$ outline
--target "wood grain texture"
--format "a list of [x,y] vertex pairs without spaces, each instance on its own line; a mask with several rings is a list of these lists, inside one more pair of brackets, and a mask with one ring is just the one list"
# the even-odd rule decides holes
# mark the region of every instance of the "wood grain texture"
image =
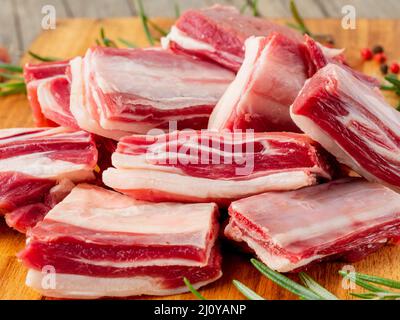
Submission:
[[[122,37],[141,46],[148,45],[139,20],[135,18],[97,20],[85,19],[61,20],[56,30],[43,32],[32,44],[31,49],[39,54],[67,58],[83,54],[88,47],[94,44],[99,32],[100,27],[104,26],[109,37],[114,38]],[[386,48],[388,56],[394,59],[400,57],[400,48],[396,44],[400,34],[400,21],[390,20],[358,20],[357,30],[343,30],[340,26],[340,21],[332,19],[317,20],[319,19],[307,20],[308,25],[313,31],[328,34],[334,34],[338,47],[347,47],[346,55],[350,64],[371,74],[379,74],[376,63],[360,64],[359,49],[379,43]],[[224,259],[223,266],[224,276],[218,281],[201,290],[202,294],[210,299],[243,299],[241,295],[230,282],[234,279],[239,280],[268,299],[291,299],[295,297],[260,275],[254,268],[250,266],[249,257],[224,246]],[[41,296],[24,285],[24,279],[26,271],[18,262],[15,255],[24,245],[24,237],[6,227],[5,222],[0,222],[0,299],[41,299]],[[387,247],[354,265],[357,271],[400,280],[400,247]],[[25,95],[17,95],[0,99],[0,128],[32,126],[32,122],[30,109]],[[308,273],[328,289],[343,299],[350,299],[349,292],[342,288],[342,278],[337,274],[344,264],[340,263],[326,263],[311,268]],[[157,18],[156,22],[166,28],[170,26],[171,20]],[[193,299],[191,293],[169,297],[169,299]],[[33,61],[30,57],[25,56],[22,62]],[[281,18],[278,23],[285,23]],[[292,275],[293,280],[298,276]]]

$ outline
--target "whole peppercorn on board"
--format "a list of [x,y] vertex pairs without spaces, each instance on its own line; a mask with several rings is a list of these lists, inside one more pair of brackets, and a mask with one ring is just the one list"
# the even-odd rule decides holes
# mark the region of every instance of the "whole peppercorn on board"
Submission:
[[[119,18],[101,20],[83,19],[60,20],[55,30],[43,32],[31,45],[30,50],[38,54],[66,59],[83,54],[87,48],[95,44],[95,39],[99,38],[100,28],[104,27],[108,38],[113,39],[123,38],[141,47],[149,46],[139,18]],[[341,27],[341,21],[334,19],[315,19],[306,21],[309,28],[316,33],[333,35],[337,48],[344,47],[347,60],[350,65],[368,74],[382,78],[379,66],[374,60],[363,63],[360,53],[361,48],[372,47],[378,44],[384,47],[389,63],[400,60],[400,48],[397,44],[400,34],[400,20],[358,20],[356,30],[346,30]],[[262,276],[250,263],[250,255],[239,253],[231,247],[223,244],[223,278],[199,291],[208,299],[244,299],[232,284],[232,280],[237,279],[267,299],[292,299],[296,297]],[[25,236],[9,229],[4,221],[0,221],[0,299],[43,299],[41,295],[25,286],[26,269],[17,260],[15,254],[24,247]],[[400,248],[389,246],[351,266],[358,272],[400,280]],[[25,95],[14,95],[0,99],[0,128],[19,127],[28,127],[33,125],[30,107]],[[342,299],[351,299],[350,291],[343,288],[342,277],[337,273],[346,265],[342,263],[324,263],[308,269],[308,274],[330,291]],[[167,30],[174,21],[160,18],[153,21]],[[194,299],[193,294],[183,294],[165,298],[168,299]],[[398,103],[396,97],[388,94],[387,98],[394,105]],[[34,60],[26,55],[23,59],[23,63]],[[277,23],[285,23],[285,20],[278,19]],[[289,275],[293,279],[298,280],[297,276]],[[154,36],[158,33],[154,30]]]

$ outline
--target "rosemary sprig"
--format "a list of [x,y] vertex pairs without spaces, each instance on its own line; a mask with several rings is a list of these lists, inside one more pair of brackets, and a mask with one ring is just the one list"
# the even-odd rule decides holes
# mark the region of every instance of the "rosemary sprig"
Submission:
[[159,32],[161,36],[166,36],[168,33],[169,32],[163,29],[163,28],[159,26],[155,23],[150,20],[148,20],[149,25],[153,28],[158,32]]
[[138,48],[136,47],[138,46],[133,43],[127,40],[122,38],[118,38],[118,41],[121,42],[121,43],[129,48]]
[[338,300],[338,298],[326,289],[323,287],[312,278],[304,272],[300,272],[299,275],[300,280],[304,283],[303,284],[320,297],[325,300]]
[[179,3],[176,1],[174,1],[175,17],[178,18],[181,16],[181,11]]
[[18,80],[22,81],[24,80],[22,76],[20,75],[18,75],[10,73],[6,73],[0,72],[0,78],[2,78],[12,80]]
[[240,11],[242,14],[249,8],[252,12],[253,16],[258,17],[260,17],[261,16],[258,5],[259,4],[259,0],[245,0],[245,2],[240,9]]
[[304,20],[300,14],[296,4],[294,0],[291,0],[290,3],[290,10],[295,21],[296,21],[297,25],[291,24],[287,24],[290,26],[295,28],[300,31],[304,34],[306,34],[312,37],[313,37],[312,33],[311,32],[306,25],[304,21]]
[[265,299],[253,291],[242,283],[236,280],[233,280],[233,284],[247,299],[252,300],[265,300]]
[[197,291],[186,277],[184,277],[183,280],[185,284],[192,294],[196,296],[198,299],[203,300],[208,300]]
[[309,289],[304,287],[281,274],[271,269],[261,262],[255,259],[251,259],[251,263],[265,276],[282,287],[298,296],[303,299],[308,300],[320,300],[324,299]]
[[380,300],[399,300],[400,298],[400,293],[389,293],[379,292],[377,293],[369,293],[361,294],[351,293],[352,296],[362,299],[369,300],[375,299]]
[[19,66],[8,64],[6,64],[0,63],[0,70],[4,70],[15,73],[21,73],[23,72],[23,68]]
[[345,278],[353,282],[359,286],[369,291],[374,292],[383,292],[386,291],[369,283],[361,279],[354,273],[348,273],[344,271],[339,271],[339,274]]
[[62,60],[54,57],[48,57],[42,56],[31,51],[28,51],[28,54],[35,59],[44,62],[50,62],[59,61]]
[[4,83],[0,83],[0,97],[2,97],[14,94],[21,93],[25,93],[26,91],[26,86],[24,82],[8,82]]
[[148,19],[147,15],[145,13],[143,4],[141,0],[136,0],[135,2],[135,6],[137,9],[138,10],[142,25],[146,35],[148,41],[150,45],[154,46],[155,44],[155,40],[151,34],[149,26]]
[[[359,273],[349,273],[352,275],[357,279],[363,280],[369,282],[387,287],[396,289],[400,289],[400,282],[398,281],[393,280],[385,278]],[[342,271],[338,272],[343,276],[347,276],[349,275]]]
[[107,47],[111,47],[116,48],[117,46],[115,42],[107,37],[106,36],[105,32],[104,27],[101,27],[100,30],[100,40],[96,39],[96,43],[99,45],[103,45]]

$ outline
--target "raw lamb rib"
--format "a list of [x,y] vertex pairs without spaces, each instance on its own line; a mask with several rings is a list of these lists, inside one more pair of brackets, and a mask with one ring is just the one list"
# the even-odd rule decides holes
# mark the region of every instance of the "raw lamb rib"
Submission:
[[299,132],[298,128],[291,119],[289,109],[308,77],[308,59],[306,59],[306,49],[305,45],[277,33],[272,33],[269,38],[261,37],[252,37],[245,41],[246,53],[245,60],[236,77],[219,102],[211,115],[208,128],[214,130],[252,129],[258,132],[278,131]]
[[27,64],[24,68],[24,75],[27,86],[28,97],[33,113],[35,125],[41,127],[55,126],[60,125],[66,127],[79,129],[69,109],[70,89],[70,85],[66,75],[66,71],[69,65],[68,61],[61,62],[56,62],[36,64]]
[[209,8],[185,11],[172,28],[170,33],[163,41],[163,47],[172,49],[173,51],[199,57],[216,62],[234,71],[238,71],[243,61],[244,55],[244,43],[246,39],[252,36],[267,36],[271,33],[276,32],[299,42],[303,41],[301,34],[285,26],[279,25],[264,19],[246,16],[241,14],[235,7],[216,5]]
[[93,171],[97,162],[97,150],[91,135],[82,131],[74,131],[60,127],[51,129],[41,128],[8,129],[0,130],[0,212],[5,214],[7,223],[18,231],[23,232],[32,227],[57,203],[63,199],[74,186],[74,182],[90,181],[95,179]]
[[346,69],[333,64],[329,64],[318,72],[305,86],[291,108],[291,115],[295,123],[309,136],[320,143],[342,163],[348,166],[368,180],[382,183],[400,192],[400,113],[386,103],[380,92],[359,79]]
[[230,220],[224,232],[227,237],[239,242],[244,241],[256,254],[261,260],[271,268],[280,272],[296,271],[304,268],[308,265],[322,260],[337,259],[353,262],[361,259],[388,243],[395,243],[400,241],[400,195],[390,189],[378,184],[372,183],[360,178],[333,181],[329,183],[286,193],[271,192],[233,202],[229,210]]
[[229,84],[234,79],[234,74],[222,68],[212,64],[158,49],[122,49],[99,47],[88,50],[84,58],[76,58],[71,61],[71,71],[72,79],[70,108],[81,129],[109,138],[118,139],[131,133],[146,134],[149,130],[156,128],[169,129],[169,121],[177,121],[177,128],[191,128],[198,129],[207,127],[209,115]]
[[320,147],[304,135],[285,133],[221,133],[206,131],[183,131],[155,136],[136,135],[125,137],[119,142],[118,147],[112,158],[114,167],[104,171],[103,180],[107,186],[138,199],[153,201],[206,202],[216,202],[222,205],[229,205],[230,201],[271,190],[292,190],[316,184],[319,177],[330,179],[334,171],[325,153]]
[[[188,291],[183,282],[184,276],[197,288],[217,280],[221,275],[221,257],[215,241],[218,233],[218,210],[215,204],[146,203],[138,201],[112,191],[89,185],[79,185],[60,203],[50,211],[43,221],[36,226],[28,235],[27,247],[18,256],[28,268],[27,285],[48,296],[67,298],[95,298],[109,296],[118,297],[140,295],[170,295]],[[56,273],[55,288],[43,288],[42,281],[45,274],[41,270],[46,266],[53,266]]]

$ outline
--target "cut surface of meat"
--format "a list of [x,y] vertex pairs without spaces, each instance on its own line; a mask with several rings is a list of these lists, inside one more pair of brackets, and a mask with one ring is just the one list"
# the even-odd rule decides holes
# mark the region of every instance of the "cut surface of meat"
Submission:
[[42,114],[48,119],[61,126],[76,129],[80,129],[70,110],[70,83],[65,75],[61,75],[42,80],[37,87],[37,96]]
[[118,139],[131,133],[147,134],[150,129],[157,128],[168,130],[171,122],[175,122],[178,128],[190,128],[199,129],[207,127],[209,115],[229,84],[234,79],[234,73],[212,64],[158,49],[122,49],[97,47],[88,50],[84,58],[77,58],[71,61],[71,73],[72,77],[70,109],[81,128],[90,132],[109,138]]
[[[27,280],[28,285],[48,296],[87,298],[107,296],[154,295],[165,295],[187,291],[183,283],[183,277],[187,277],[196,287],[212,282],[221,276],[221,258],[215,242],[218,234],[218,208],[214,203],[197,204],[162,203],[157,204],[138,201],[112,191],[89,185],[81,184],[73,189],[71,193],[48,213],[42,222],[29,232],[27,246],[18,256],[30,270]],[[48,290],[40,286],[41,273],[42,267],[52,265],[57,273],[56,287]]]
[[94,171],[97,161],[97,151],[96,146],[91,135],[85,132],[59,127],[57,128],[40,128],[8,129],[0,130],[0,211],[5,215],[9,225],[21,231],[25,231],[42,218],[45,211],[49,209],[64,198],[72,188],[75,182],[89,181],[94,180]]
[[400,113],[386,103],[378,89],[373,89],[346,69],[334,64],[329,64],[314,75],[305,86],[291,108],[291,116],[294,121],[305,133],[318,142],[341,162],[349,167],[368,180],[382,183],[400,192]]
[[350,178],[335,181],[321,185],[290,192],[283,193],[271,192],[233,202],[229,210],[230,220],[225,230],[225,235],[233,240],[246,243],[264,263],[273,269],[282,272],[296,271],[313,263],[329,259],[340,259],[353,262],[364,257],[387,243],[397,243],[400,238],[400,195],[390,189],[378,184],[369,182],[360,178]]
[[300,131],[290,117],[289,109],[308,77],[308,60],[305,56],[305,45],[277,33],[272,33],[269,38],[261,37],[252,37],[245,41],[246,56],[236,78],[229,87],[215,108],[210,118],[208,128],[212,130],[219,130],[252,129],[258,132],[281,131],[296,132]]
[[135,135],[121,139],[116,152],[112,155],[113,167],[103,173],[103,181],[108,186],[135,198],[149,201],[214,202],[224,205],[235,199],[272,190],[292,190],[315,184],[319,177],[330,179],[335,171],[322,148],[304,135],[284,133],[220,133],[209,131],[178,131],[173,133],[154,136]]
[[243,61],[244,55],[244,43],[246,39],[252,36],[267,36],[273,32],[277,32],[301,43],[302,39],[301,34],[285,26],[279,25],[264,19],[242,15],[235,7],[216,5],[208,8],[197,10],[189,10],[183,13],[171,30],[170,34],[163,41],[163,48],[169,48],[178,53],[183,53],[216,62],[234,71],[238,71]]
[[[27,93],[30,104],[32,109],[34,121],[36,126],[42,127],[57,126],[56,123],[45,116],[42,111],[41,105],[39,101],[38,94],[38,88],[41,83],[45,82],[49,79],[61,77],[65,76],[66,71],[69,65],[69,61],[62,61],[60,62],[49,62],[38,64],[26,64],[24,67],[24,76],[27,88]],[[67,97],[63,97],[64,101]]]

